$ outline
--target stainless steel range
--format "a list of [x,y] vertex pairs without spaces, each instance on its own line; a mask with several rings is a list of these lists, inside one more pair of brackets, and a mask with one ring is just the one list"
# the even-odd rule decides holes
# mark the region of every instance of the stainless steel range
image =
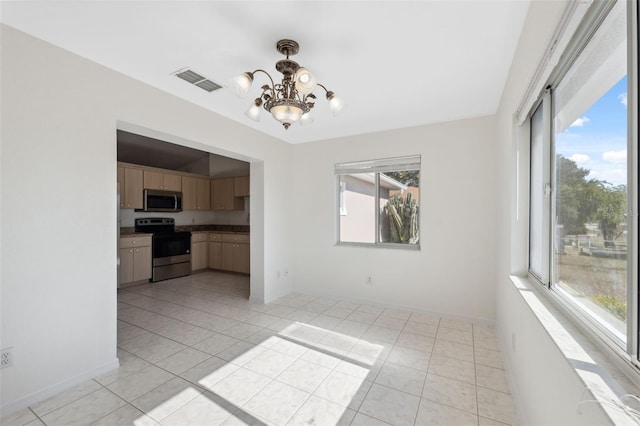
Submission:
[[172,218],[137,218],[135,221],[135,232],[148,233],[152,233],[152,277],[151,281],[154,282],[189,275],[191,274],[191,233],[184,231],[175,232],[175,220]]

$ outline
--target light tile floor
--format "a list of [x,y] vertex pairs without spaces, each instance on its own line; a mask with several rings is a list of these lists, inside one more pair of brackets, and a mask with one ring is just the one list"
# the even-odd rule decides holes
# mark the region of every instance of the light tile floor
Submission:
[[123,289],[118,294],[118,354],[121,366],[118,370],[82,384],[2,420],[2,425],[159,425],[170,426],[203,425],[472,425],[481,426],[515,424],[516,418],[494,331],[491,327],[419,313],[293,293],[266,306],[248,301],[248,277],[212,272],[204,272],[187,277]]

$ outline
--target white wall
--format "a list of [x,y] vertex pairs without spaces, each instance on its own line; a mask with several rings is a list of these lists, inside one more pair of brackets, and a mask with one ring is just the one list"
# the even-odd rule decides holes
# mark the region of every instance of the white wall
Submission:
[[497,332],[521,425],[537,425],[560,424],[565,425],[610,424],[596,404],[583,405],[581,415],[576,404],[583,395],[584,384],[544,328],[522,296],[531,292],[516,289],[510,279],[509,274],[523,274],[527,271],[528,195],[528,153],[527,128],[516,127],[513,117],[552,36],[567,2],[532,1],[497,115],[500,170],[497,189],[499,196],[495,211],[499,225],[498,240],[498,249],[495,254],[497,293]]
[[290,146],[286,144],[3,25],[1,29],[1,187],[1,348],[14,347],[15,365],[0,371],[2,408],[4,412],[19,408],[116,366],[116,132],[117,128],[251,162],[252,298],[270,300],[291,291],[289,279],[276,280],[273,266],[291,267],[289,233],[291,195],[288,186],[291,180]]
[[[302,292],[400,306],[422,311],[436,312],[451,316],[490,321],[495,319],[495,243],[498,226],[495,210],[498,161],[494,118],[485,117],[299,145],[294,146],[293,162],[294,186],[293,223],[296,234],[294,257],[295,290]],[[421,154],[421,215],[420,219],[421,251],[368,247],[336,246],[337,190],[334,163],[401,156]],[[366,285],[366,276],[372,276],[373,285]]]

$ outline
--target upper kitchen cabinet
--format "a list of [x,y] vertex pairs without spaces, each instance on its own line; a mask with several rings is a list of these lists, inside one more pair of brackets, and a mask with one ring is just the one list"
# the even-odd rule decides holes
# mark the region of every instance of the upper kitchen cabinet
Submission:
[[118,166],[117,174],[119,193],[120,191],[120,208],[129,209],[139,209],[143,208],[143,172],[142,170]]
[[182,178],[180,175],[144,170],[144,189],[151,189],[171,191],[182,191]]
[[249,176],[242,176],[238,177],[234,177],[234,197],[244,197],[250,195],[250,188],[249,183],[250,181]]
[[207,178],[203,178],[184,176],[182,178],[183,206],[183,210],[210,210],[210,180]]
[[211,210],[240,210],[244,209],[244,199],[235,197],[234,182],[235,178],[230,177],[228,178],[217,178],[211,179]]

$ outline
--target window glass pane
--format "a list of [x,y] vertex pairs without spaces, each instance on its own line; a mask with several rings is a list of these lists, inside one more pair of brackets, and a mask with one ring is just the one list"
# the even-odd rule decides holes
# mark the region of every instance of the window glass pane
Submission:
[[555,173],[555,216],[553,246],[554,287],[565,295],[622,341],[626,341],[627,295],[627,241],[626,222],[627,200],[627,144],[626,77],[625,2],[619,2],[609,15],[554,93]]
[[399,171],[380,173],[379,190],[379,241],[384,243],[419,244],[419,170],[408,170],[406,171]]
[[342,211],[339,217],[340,242],[349,242],[375,243],[375,216],[376,212],[375,201],[375,173],[357,173],[353,174],[339,175],[341,194],[341,201],[343,206],[347,208]]
[[544,188],[543,169],[544,165],[543,114],[543,107],[541,104],[531,118],[531,146],[530,169],[530,233],[529,246],[530,254],[529,267],[531,272],[539,278],[543,278],[543,254],[544,234],[543,215],[549,213],[544,210]]

